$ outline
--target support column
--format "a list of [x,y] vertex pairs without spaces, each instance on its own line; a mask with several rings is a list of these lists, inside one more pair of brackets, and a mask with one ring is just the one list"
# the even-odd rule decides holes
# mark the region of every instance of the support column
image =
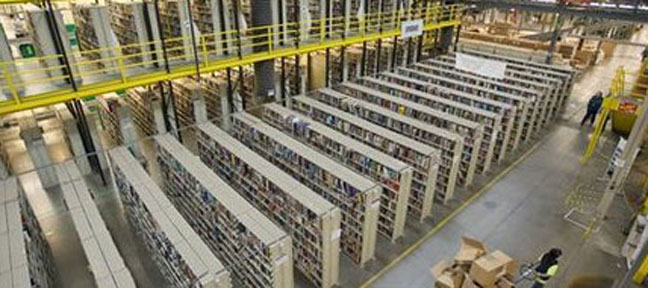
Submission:
[[[452,45],[454,28],[453,26],[452,26],[441,28],[440,35],[439,47],[442,53],[447,53]],[[455,4],[455,0],[448,0],[444,1],[443,5],[451,5]],[[441,21],[447,20],[445,19],[441,19]]]
[[556,14],[554,19],[555,19],[553,27],[551,43],[550,44],[549,50],[547,55],[546,62],[547,64],[551,64],[553,59],[553,55],[556,49],[557,42],[560,35],[560,30],[562,26],[563,19],[562,15],[558,14]]
[[[269,60],[265,61],[257,62],[254,64],[255,74],[255,80],[254,99],[252,100],[251,107],[266,103],[274,100],[275,91],[274,60]],[[275,6],[272,0],[251,0],[251,9],[252,13],[251,17],[252,27],[264,26],[273,24],[273,9]],[[254,52],[263,51],[267,51],[267,46],[263,44],[263,47],[257,47]],[[261,37],[265,42],[265,38]]]
[[648,101],[644,101],[640,111],[643,111],[635,123],[626,143],[625,147],[608,183],[603,196],[596,210],[594,221],[599,222],[593,224],[598,225],[607,217],[607,214],[615,196],[620,192],[625,182],[625,180],[633,164],[636,157],[636,153],[642,143],[648,124],[648,113],[646,113],[648,106]]

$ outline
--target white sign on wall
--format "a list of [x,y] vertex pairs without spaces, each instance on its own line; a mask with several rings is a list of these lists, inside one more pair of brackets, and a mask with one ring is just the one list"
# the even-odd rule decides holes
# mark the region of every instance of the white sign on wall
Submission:
[[405,21],[401,23],[401,33],[402,38],[406,38],[419,36],[422,35],[423,31],[423,22],[422,18],[417,20]]
[[462,53],[456,53],[456,59],[455,68],[461,70],[467,71],[488,77],[499,79],[503,79],[505,76],[506,67],[506,63],[501,61],[493,60],[475,56]]

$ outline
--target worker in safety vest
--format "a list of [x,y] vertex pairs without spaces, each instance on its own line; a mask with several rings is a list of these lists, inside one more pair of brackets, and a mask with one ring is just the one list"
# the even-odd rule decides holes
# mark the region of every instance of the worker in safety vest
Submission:
[[535,279],[534,285],[530,288],[543,288],[546,284],[556,273],[558,269],[558,259],[562,254],[562,250],[557,248],[552,248],[551,250],[544,254],[540,257],[540,261],[535,268]]

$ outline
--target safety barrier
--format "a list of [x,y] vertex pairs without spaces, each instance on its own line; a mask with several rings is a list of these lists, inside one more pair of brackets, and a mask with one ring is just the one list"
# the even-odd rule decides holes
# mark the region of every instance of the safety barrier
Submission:
[[[10,62],[0,62],[0,89],[6,98],[0,102],[0,114],[8,113],[121,90],[186,76],[250,64],[261,61],[337,47],[401,35],[401,22],[411,20],[423,20],[423,31],[429,31],[459,24],[464,10],[462,5],[429,5],[425,7],[343,17],[316,19],[307,23],[286,23],[200,35],[165,39],[157,41],[124,45],[93,50],[69,52],[65,55],[47,55],[35,58],[17,59]],[[52,66],[52,62],[59,63]]]

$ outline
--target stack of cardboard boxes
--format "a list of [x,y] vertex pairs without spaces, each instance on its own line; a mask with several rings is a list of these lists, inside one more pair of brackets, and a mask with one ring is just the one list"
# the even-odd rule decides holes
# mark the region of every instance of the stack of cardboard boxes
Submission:
[[504,253],[500,251],[489,252],[481,241],[463,236],[460,247],[453,260],[444,260],[433,267],[431,271],[436,280],[434,287],[439,288],[514,288],[513,276],[517,274],[518,265],[516,261]]

